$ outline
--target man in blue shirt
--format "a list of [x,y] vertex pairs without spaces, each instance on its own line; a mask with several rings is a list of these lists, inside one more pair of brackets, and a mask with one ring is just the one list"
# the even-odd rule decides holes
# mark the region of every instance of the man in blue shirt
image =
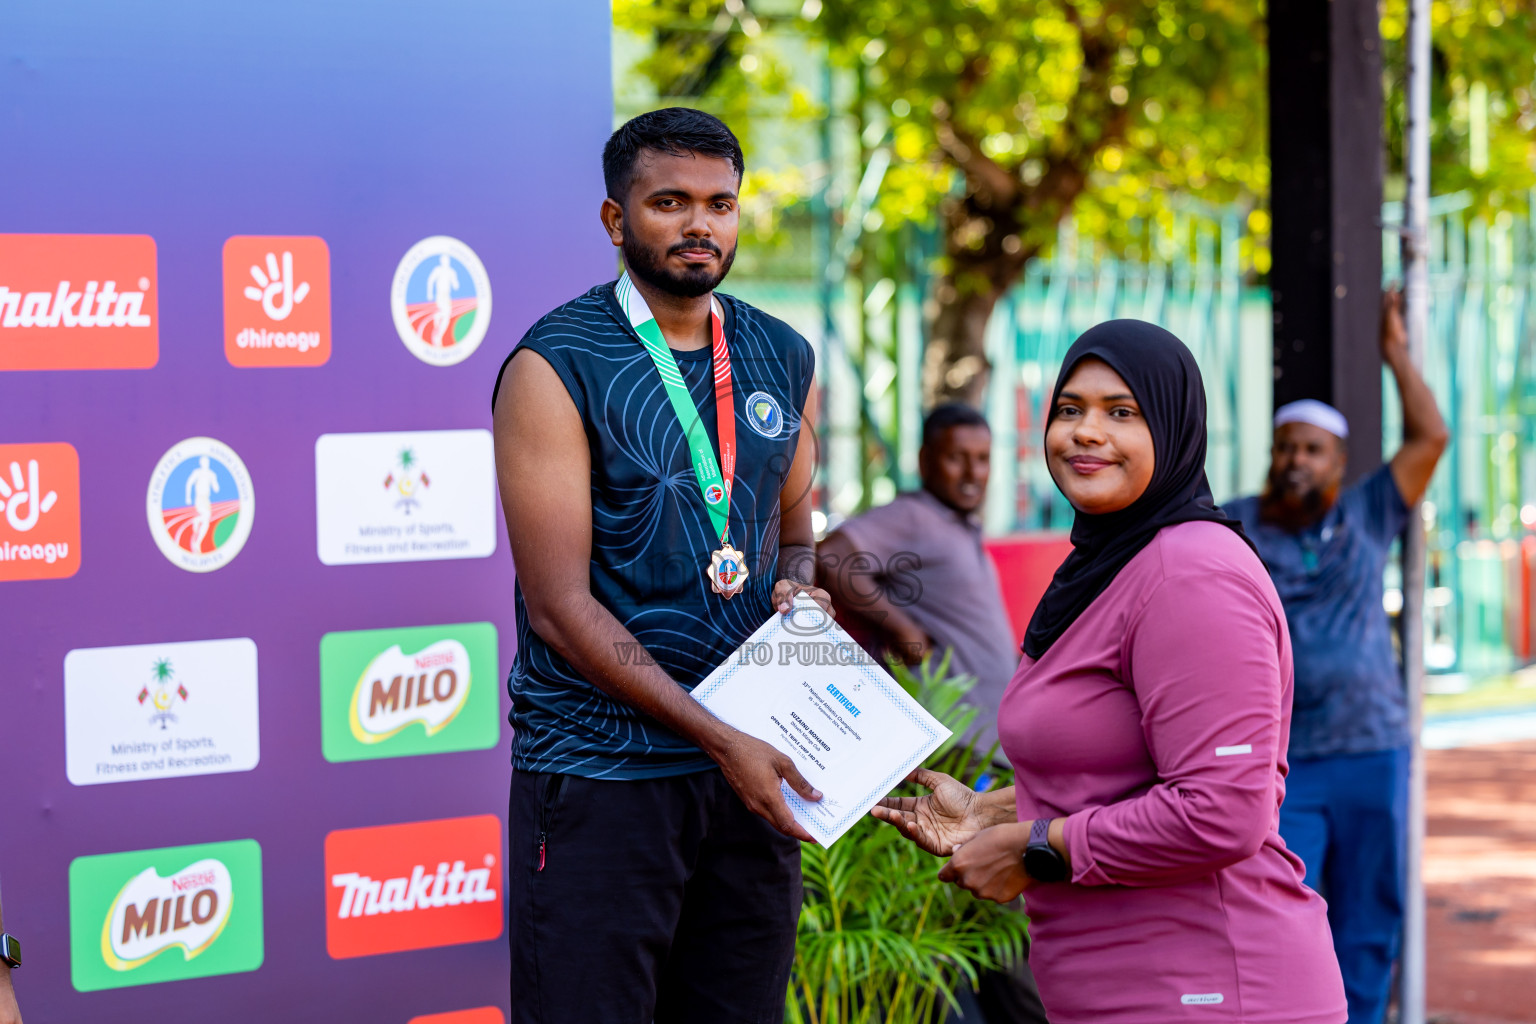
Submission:
[[1401,927],[1405,857],[1409,733],[1405,691],[1383,602],[1383,574],[1389,549],[1422,498],[1449,436],[1432,394],[1408,356],[1398,294],[1384,296],[1380,343],[1383,358],[1394,374],[1404,411],[1404,443],[1390,462],[1340,493],[1347,457],[1348,422],[1335,408],[1308,399],[1277,410],[1269,479],[1264,493],[1223,507],[1243,525],[1265,559],[1286,612],[1294,652],[1294,702],[1285,800],[1281,810],[1281,836],[1307,867],[1306,883],[1327,898],[1335,948],[1346,986],[1350,1024],[1379,1024],[1384,1018]]
[[716,720],[688,692],[800,592],[828,601],[811,583],[814,557],[809,497],[814,469],[814,358],[809,344],[784,323],[717,290],[735,256],[743,162],[739,143],[723,123],[700,111],[674,108],[642,114],[616,131],[604,150],[603,227],[624,256],[625,274],[555,309],[531,327],[504,365],[493,399],[498,479],[516,570],[517,651],[509,682],[515,738],[508,819],[513,1024],[782,1023],[802,893],[799,842],[812,839],[790,814],[781,786],[821,799],[785,754]]

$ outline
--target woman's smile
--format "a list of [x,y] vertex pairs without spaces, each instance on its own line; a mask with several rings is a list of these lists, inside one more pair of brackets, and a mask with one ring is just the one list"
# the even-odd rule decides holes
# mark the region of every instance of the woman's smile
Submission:
[[1066,461],[1078,473],[1084,475],[1092,475],[1115,464],[1109,460],[1087,455],[1070,456]]

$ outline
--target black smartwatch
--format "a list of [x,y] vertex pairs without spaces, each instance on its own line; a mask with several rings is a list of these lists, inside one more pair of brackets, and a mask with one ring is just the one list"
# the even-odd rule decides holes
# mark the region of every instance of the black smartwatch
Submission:
[[21,957],[21,945],[18,939],[8,933],[0,933],[0,961],[12,968],[19,968],[22,962]]
[[1023,855],[1024,868],[1031,878],[1040,882],[1057,882],[1066,880],[1069,873],[1065,860],[1048,842],[1050,820],[1038,819],[1032,822],[1028,844]]

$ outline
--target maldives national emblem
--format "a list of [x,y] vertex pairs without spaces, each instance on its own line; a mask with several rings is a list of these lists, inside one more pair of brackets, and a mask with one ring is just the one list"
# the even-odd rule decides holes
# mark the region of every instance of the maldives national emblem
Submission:
[[386,492],[394,501],[394,506],[408,515],[420,505],[419,495],[430,488],[431,480],[411,447],[405,447],[399,454],[395,465],[387,474],[383,485]]
[[[185,684],[175,678],[176,674],[169,659],[162,657],[156,659],[152,667],[153,689],[147,685],[141,688],[137,698],[139,705],[151,704],[155,710],[149,720],[160,725],[161,730],[166,730],[168,722],[175,722],[178,718],[171,710],[177,696],[185,703],[190,696]],[[170,688],[175,682],[175,689]]]

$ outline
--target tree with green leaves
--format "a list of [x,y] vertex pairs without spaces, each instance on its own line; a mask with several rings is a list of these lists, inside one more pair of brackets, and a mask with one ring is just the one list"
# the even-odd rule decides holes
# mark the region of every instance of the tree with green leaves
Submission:
[[[1233,0],[615,0],[615,24],[652,40],[634,69],[654,86],[656,98],[711,108],[751,137],[753,118],[764,115],[809,119],[848,112],[865,128],[862,156],[885,150],[891,161],[873,210],[887,231],[908,223],[935,225],[942,241],[929,308],[923,391],[927,402],[956,398],[980,404],[989,375],[983,335],[997,302],[1021,276],[1028,261],[1054,245],[1062,219],[1074,212],[1081,229],[1114,250],[1135,252],[1179,202],[1239,203],[1250,208],[1242,265],[1259,277],[1270,269],[1266,5]],[[1438,0],[1431,6],[1436,65],[1433,181],[1435,192],[1474,189],[1481,208],[1519,208],[1536,182],[1536,14],[1528,0]],[[1385,0],[1382,23],[1386,61],[1388,166],[1400,166],[1402,91],[1401,44],[1407,0]],[[792,32],[855,85],[842,90],[843,111],[819,109],[817,91],[767,39]],[[753,176],[772,180],[768,193],[779,203],[808,195],[813,173],[771,165]]]
[[[1267,187],[1264,145],[1266,120],[1262,10],[1253,5],[1216,0],[1149,3],[1142,0],[807,0],[796,15],[798,26],[835,66],[858,80],[854,99],[869,122],[883,125],[892,163],[876,207],[886,223],[938,221],[944,239],[928,333],[924,388],[928,402],[957,398],[979,404],[986,388],[985,328],[998,300],[1021,277],[1025,264],[1054,241],[1060,221],[1075,208],[1108,238],[1126,239],[1132,221],[1156,215],[1170,194],[1196,191],[1213,202],[1262,195]],[[673,0],[641,5],[621,2],[615,8],[620,25],[653,25],[658,37],[648,68],[663,95],[684,80],[726,112],[770,84],[739,71],[767,14],[741,0]],[[763,77],[781,73],[771,62],[747,60],[745,66]]]

